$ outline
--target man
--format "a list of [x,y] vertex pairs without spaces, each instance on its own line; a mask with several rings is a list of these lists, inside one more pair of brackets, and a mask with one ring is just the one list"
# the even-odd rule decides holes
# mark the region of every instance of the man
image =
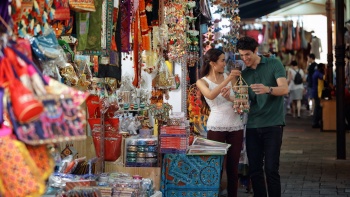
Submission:
[[313,121],[312,128],[319,128],[321,127],[322,113],[321,101],[322,91],[324,87],[325,72],[325,64],[322,63],[318,64],[318,65],[316,70],[312,76],[312,80],[313,86],[311,91],[311,95],[313,99],[315,107],[314,108],[313,117]]
[[[281,184],[279,172],[279,167],[280,151],[282,142],[283,128],[285,124],[284,107],[284,95],[288,94],[288,86],[284,67],[280,61],[274,58],[268,58],[258,55],[258,45],[257,41],[250,37],[243,37],[238,40],[237,47],[239,53],[247,68],[242,71],[242,76],[246,82],[250,85],[249,92],[249,97],[251,104],[248,116],[246,135],[246,144],[250,176],[254,193],[254,196],[261,197],[267,196],[267,191],[269,197],[281,197]],[[265,186],[264,169],[266,174],[267,190]]]
[[312,93],[311,95],[313,85],[312,82],[312,78],[313,74],[317,68],[317,63],[315,61],[315,55],[311,53],[307,58],[307,64],[308,62],[307,71],[307,87],[308,99],[308,103],[307,105],[308,107],[311,100],[311,109],[307,108],[310,110],[310,114],[308,115],[312,116],[313,114],[314,109],[315,105],[314,100],[312,98]]

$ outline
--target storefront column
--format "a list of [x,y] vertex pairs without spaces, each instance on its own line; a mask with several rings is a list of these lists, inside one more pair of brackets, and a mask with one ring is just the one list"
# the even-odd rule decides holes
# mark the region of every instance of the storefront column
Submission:
[[326,3],[326,7],[327,25],[327,51],[328,49],[327,56],[327,80],[328,82],[333,84],[333,50],[332,35],[333,31],[332,33],[332,5],[331,0],[327,0]]
[[345,62],[344,57],[345,59],[344,28],[344,0],[335,0],[336,26],[336,42],[335,51],[336,63],[335,61],[336,67],[336,103],[337,135],[337,159],[346,159],[346,145],[345,124],[344,104],[345,96],[345,71],[344,73]]

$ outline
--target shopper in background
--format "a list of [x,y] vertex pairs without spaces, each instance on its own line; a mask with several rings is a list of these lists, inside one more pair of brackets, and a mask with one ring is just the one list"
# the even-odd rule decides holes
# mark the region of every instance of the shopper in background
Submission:
[[319,65],[318,63],[317,69],[312,76],[312,84],[313,84],[311,93],[314,101],[315,106],[313,114],[313,121],[312,128],[321,128],[322,110],[320,102],[321,97],[323,88],[324,88],[325,70],[325,64],[321,63]]
[[297,117],[300,118],[301,105],[301,101],[303,97],[304,87],[303,83],[297,84],[296,85],[295,80],[297,73],[299,73],[302,79],[303,82],[305,78],[305,75],[302,69],[299,68],[297,61],[294,61],[294,59],[291,63],[291,67],[288,71],[288,82],[289,86],[288,86],[290,94],[289,96],[291,103],[291,110],[293,117],[296,117],[296,111],[297,113]]
[[309,115],[313,116],[314,106],[314,102],[312,98],[312,89],[313,85],[312,82],[312,78],[313,74],[317,68],[317,63],[315,61],[315,55],[311,53],[308,57],[307,60],[308,65],[306,70],[307,78],[307,86],[308,104],[309,107],[311,101],[311,108],[309,108],[310,113]]
[[[280,151],[282,142],[283,128],[285,124],[284,107],[284,95],[288,94],[288,86],[285,69],[280,61],[274,58],[268,58],[258,55],[258,45],[257,41],[250,37],[241,37],[237,43],[237,48],[247,68],[242,71],[242,76],[246,82],[250,85],[249,92],[249,97],[251,104],[250,113],[249,111],[246,133],[246,145],[249,164],[249,171],[253,188],[254,196],[261,197],[269,196],[270,197],[281,197],[281,184],[279,170]],[[264,171],[266,176],[266,186],[265,181]]]
[[210,108],[210,112],[207,124],[207,131],[208,129],[207,137],[208,139],[231,144],[226,156],[225,163],[226,161],[227,187],[228,197],[236,197],[238,188],[238,167],[243,138],[243,133],[244,125],[240,118],[240,115],[236,114],[233,109],[233,104],[230,97],[233,93],[232,89],[232,85],[240,74],[240,70],[232,70],[230,74],[228,75],[224,73],[225,63],[225,55],[223,51],[216,49],[209,49],[204,56],[204,61],[201,71],[201,79],[197,80],[196,84],[204,97],[203,105],[208,105]]

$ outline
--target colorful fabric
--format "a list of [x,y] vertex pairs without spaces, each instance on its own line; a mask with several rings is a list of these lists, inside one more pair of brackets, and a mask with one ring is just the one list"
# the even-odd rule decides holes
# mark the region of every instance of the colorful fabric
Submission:
[[4,188],[4,196],[11,196],[15,197],[19,196],[42,196],[45,190],[45,183],[35,163],[32,159],[29,153],[24,144],[20,142],[9,137],[2,137],[0,140],[0,149],[3,151],[0,151],[0,178],[2,182]]
[[54,167],[54,161],[48,151],[49,151],[46,145],[33,146],[27,145],[27,148],[29,152],[31,157],[34,161],[40,174],[40,178],[41,176],[45,181],[50,176],[53,171]]
[[129,39],[130,35],[130,21],[131,21],[130,17],[131,1],[129,0],[123,0],[120,5],[120,9],[121,13],[124,13],[121,16],[121,52],[129,52],[130,48],[130,43]]

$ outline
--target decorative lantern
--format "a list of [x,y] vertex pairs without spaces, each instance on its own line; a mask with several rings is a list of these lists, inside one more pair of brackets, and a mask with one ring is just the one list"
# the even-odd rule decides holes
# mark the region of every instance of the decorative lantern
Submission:
[[235,112],[241,115],[243,115],[243,113],[248,113],[250,109],[249,98],[248,94],[248,90],[249,86],[248,85],[242,77],[241,75],[240,75],[236,82],[234,86],[232,87],[235,93],[235,98],[233,107]]

